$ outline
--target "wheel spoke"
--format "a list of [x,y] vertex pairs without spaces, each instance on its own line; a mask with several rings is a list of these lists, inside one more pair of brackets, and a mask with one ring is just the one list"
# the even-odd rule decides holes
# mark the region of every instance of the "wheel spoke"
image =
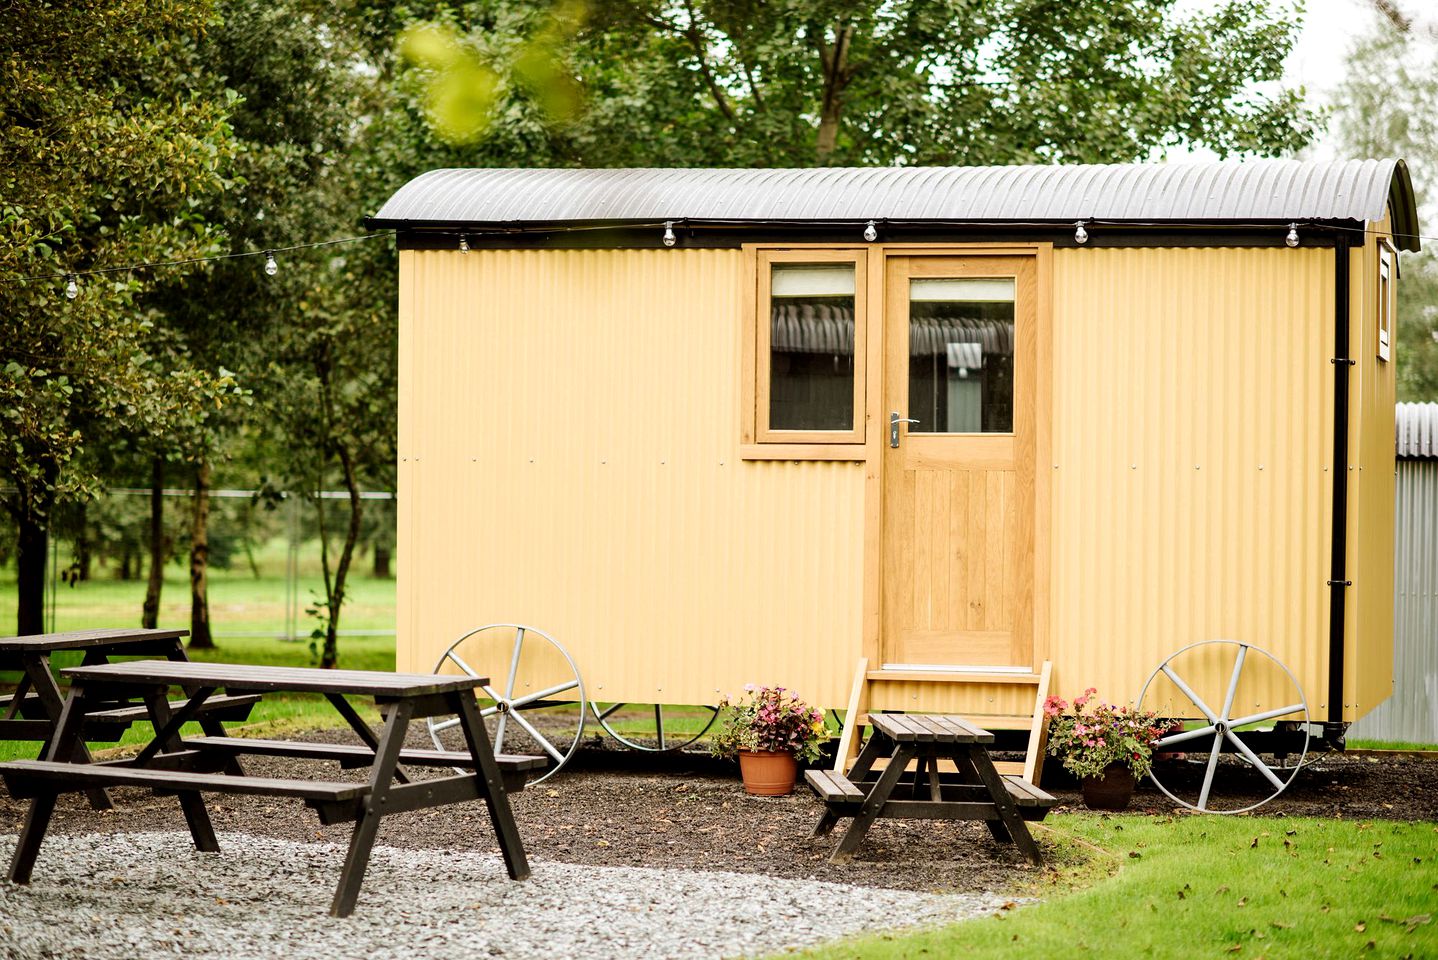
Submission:
[[1223,717],[1226,721],[1231,715],[1248,647],[1243,644],[1239,644],[1234,666],[1226,696],[1223,709]]
[[480,689],[484,691],[487,696],[497,704],[506,704],[509,702],[508,697],[501,695],[488,685],[480,685]]
[[1232,731],[1225,731],[1227,738],[1244,758],[1268,779],[1277,790],[1281,791],[1285,785],[1252,750],[1247,744]]
[[471,677],[478,677],[481,675],[471,667],[451,648],[444,656],[456,664],[464,673]]
[[509,669],[506,691],[507,697],[513,697],[519,665],[521,657],[525,631],[524,627],[516,627],[516,632]]
[[654,710],[658,746],[661,751],[667,749],[662,716],[662,708],[661,704],[655,703]]
[[460,723],[460,719],[457,717],[443,721],[434,723],[430,726],[432,731],[439,732],[452,728]]
[[501,711],[498,718],[493,748],[496,753],[502,752],[502,748],[505,736],[508,719],[512,714],[508,711]]
[[1305,704],[1299,703],[1232,720],[1229,724],[1231,728],[1235,728],[1265,721],[1305,710]]
[[1181,692],[1191,700],[1209,722],[1214,724],[1218,723],[1220,718],[1206,704],[1177,674],[1166,662],[1161,668],[1162,672],[1175,684]]
[[574,688],[578,686],[578,680],[571,680],[531,694],[510,701],[511,707],[517,709],[548,697]]
[[486,718],[494,715],[500,711],[501,707],[497,704],[481,709],[481,717]]
[[1207,809],[1207,804],[1221,750],[1222,738],[1215,736],[1196,808],[1202,811]]
[[564,763],[564,755],[556,749],[553,745],[519,714],[509,714],[514,721],[524,729],[538,744],[548,754],[558,763]]
[[597,712],[596,715],[601,722],[607,719],[618,710],[627,705],[623,703],[615,703],[605,710],[601,712]]
[[1216,733],[1216,728],[1213,724],[1204,727],[1169,735],[1154,741],[1153,745],[1155,749],[1164,748],[1180,743],[1196,739]]

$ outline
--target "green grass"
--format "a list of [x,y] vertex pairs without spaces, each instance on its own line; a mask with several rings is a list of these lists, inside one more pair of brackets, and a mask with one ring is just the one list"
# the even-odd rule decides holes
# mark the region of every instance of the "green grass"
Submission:
[[1389,740],[1347,739],[1345,748],[1355,750],[1386,750],[1409,751],[1438,751],[1438,744],[1428,744]]
[[1051,816],[1040,835],[1059,839],[1058,868],[1023,893],[1043,898],[1043,902],[1002,912],[994,917],[911,935],[887,935],[851,940],[802,954],[816,960],[907,958],[1094,957],[1215,958],[1438,957],[1438,868],[1438,823],[1368,822],[1184,815],[1158,817],[1075,815]]

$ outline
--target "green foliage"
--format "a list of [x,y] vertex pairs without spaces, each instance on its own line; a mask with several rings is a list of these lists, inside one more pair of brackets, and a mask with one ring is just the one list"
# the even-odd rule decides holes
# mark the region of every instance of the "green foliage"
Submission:
[[[446,135],[461,129],[468,144],[487,125],[490,133],[470,156],[472,163],[604,166],[805,166],[818,164],[986,164],[1131,161],[1180,145],[1204,145],[1221,154],[1275,154],[1304,145],[1317,129],[1296,91],[1276,87],[1298,28],[1289,11],[1266,0],[1232,0],[1204,13],[1179,13],[1175,0],[1116,0],[1062,3],[1021,0],[904,0],[857,4],[835,0],[787,0],[778,3],[639,0],[595,4],[569,45],[565,32],[536,26],[567,18],[572,7],[554,8],[544,0],[475,0],[469,3],[420,5],[446,32],[467,24],[463,43],[429,26],[411,34],[407,47],[425,66],[419,77],[400,77],[413,107],[428,108]],[[582,84],[586,110],[572,119],[547,107],[545,90],[566,89]],[[509,82],[528,57],[549,47],[552,69],[536,83]],[[467,100],[454,93],[460,86],[483,93]]]
[[[1389,18],[1376,17],[1348,55],[1344,80],[1335,93],[1335,132],[1344,152],[1357,156],[1395,156],[1407,159],[1420,206],[1420,221],[1429,234],[1438,205],[1438,39],[1430,34],[1397,27]],[[1401,279],[1398,286],[1398,327],[1394,355],[1397,371],[1398,401],[1438,401],[1438,259],[1430,249],[1418,254],[1401,253]]]
[[87,496],[97,480],[91,466],[78,459],[83,449],[119,429],[162,435],[179,421],[203,415],[236,395],[236,384],[229,372],[164,367],[153,362],[164,348],[155,335],[156,315],[144,302],[142,277],[124,272],[83,279],[77,300],[63,299],[61,274],[121,264],[205,255],[215,252],[219,233],[196,212],[197,203],[229,187],[227,168],[236,151],[223,90],[207,80],[195,50],[214,12],[204,3],[148,3],[125,0],[79,6],[30,1],[0,7],[0,31],[12,52],[0,60],[0,148],[7,160],[0,168],[0,311],[7,324],[0,375],[0,485],[9,488],[2,501],[17,520],[43,526],[57,502]]
[[1028,891],[1044,901],[939,930],[870,936],[812,950],[800,956],[852,960],[1044,957],[1086,958],[1145,957],[1161,960],[1218,957],[1306,960],[1319,957],[1427,957],[1435,955],[1438,939],[1433,907],[1438,888],[1430,868],[1438,854],[1438,825],[1425,822],[1358,822],[1286,818],[1200,816],[1158,817],[1069,815],[1050,817],[1039,831],[1057,841],[1062,873],[1050,874]]
[[767,751],[792,753],[799,761],[811,762],[819,758],[822,744],[827,738],[822,711],[811,707],[786,688],[750,685],[743,696],[735,699],[725,696],[718,704],[719,713],[718,730],[711,736],[710,749],[715,756],[734,757],[741,751]]
[[1043,710],[1049,723],[1048,753],[1060,759],[1065,769],[1075,776],[1082,778],[1101,776],[1110,765],[1125,765],[1136,778],[1147,775],[1152,764],[1153,744],[1172,724],[1155,713],[1111,704],[1096,697],[1096,689],[1091,687],[1073,702],[1071,714],[1069,703],[1056,696],[1047,697]]

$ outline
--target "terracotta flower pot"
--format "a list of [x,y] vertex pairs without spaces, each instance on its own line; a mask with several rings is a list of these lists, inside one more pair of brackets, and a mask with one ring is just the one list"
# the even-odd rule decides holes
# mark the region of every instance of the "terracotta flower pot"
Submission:
[[1081,784],[1082,796],[1087,807],[1096,810],[1119,811],[1128,808],[1135,786],[1135,779],[1129,768],[1122,764],[1110,764],[1099,776],[1082,778]]
[[740,750],[739,757],[741,774],[746,793],[759,796],[780,796],[789,794],[793,791],[797,776],[797,763],[793,755],[787,752]]

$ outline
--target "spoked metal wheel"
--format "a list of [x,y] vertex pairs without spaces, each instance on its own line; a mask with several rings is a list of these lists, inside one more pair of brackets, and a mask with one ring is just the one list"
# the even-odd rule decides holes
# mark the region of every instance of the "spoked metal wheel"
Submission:
[[[1200,755],[1201,781],[1197,785],[1169,770],[1164,784],[1157,764],[1149,774],[1155,785],[1174,801],[1194,810],[1228,814],[1245,812],[1265,804],[1283,792],[1302,768],[1309,744],[1308,706],[1299,683],[1283,663],[1256,646],[1232,640],[1210,640],[1188,645],[1167,658],[1148,678],[1138,700],[1140,709],[1157,709],[1162,715],[1203,718],[1155,741],[1155,753],[1171,752],[1187,744],[1190,749],[1208,747],[1206,759]],[[1239,807],[1221,810],[1211,803],[1213,783],[1226,767],[1237,777],[1239,768],[1252,768],[1272,792],[1258,801]],[[1241,735],[1265,730],[1266,726],[1274,736],[1287,731],[1282,761],[1267,763]],[[1242,763],[1221,763],[1225,749],[1232,751]],[[1295,761],[1290,744],[1301,742]],[[1211,708],[1210,703],[1221,703],[1221,709]],[[1251,704],[1253,712],[1245,712],[1244,707]]]
[[602,703],[591,702],[591,707],[595,719],[612,738],[630,748],[647,752],[664,752],[681,750],[695,742],[710,729],[718,715],[718,707],[704,705],[688,707],[659,704]]
[[[435,673],[459,673],[491,679],[476,691],[495,752],[543,755],[550,760],[550,768],[530,783],[539,783],[553,775],[575,754],[581,742],[585,723],[585,691],[580,673],[572,657],[553,637],[531,626],[507,623],[485,625],[465,634],[444,652],[435,667]],[[464,750],[456,718],[431,718],[428,722],[429,735],[439,750]]]

